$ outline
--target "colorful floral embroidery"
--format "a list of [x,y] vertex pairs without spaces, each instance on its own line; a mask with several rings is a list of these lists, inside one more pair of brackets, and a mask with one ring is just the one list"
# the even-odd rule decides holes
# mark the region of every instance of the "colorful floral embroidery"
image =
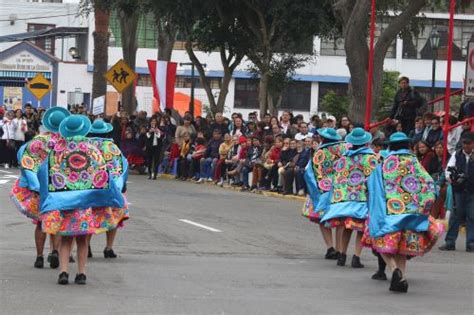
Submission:
[[347,143],[336,143],[333,145],[327,146],[320,149],[315,152],[313,159],[313,167],[314,171],[318,184],[319,189],[321,193],[327,192],[331,189],[332,183],[331,176],[335,169],[334,162],[340,158],[347,149]]
[[334,188],[332,194],[331,202],[334,203],[350,201],[359,202],[363,202],[367,201],[367,193],[366,180],[375,168],[377,164],[377,160],[375,154],[359,154],[349,157],[343,156],[335,163],[338,167],[343,165],[345,167],[334,173],[333,183]]
[[[89,139],[84,137],[75,137],[60,145],[56,142],[55,150],[50,153],[49,160],[49,192],[60,191],[96,189],[104,189],[108,187],[108,182],[107,165],[105,160],[102,156],[100,149],[95,147],[89,143]],[[94,154],[88,154],[89,151]]]
[[52,148],[54,148],[58,140],[62,138],[57,134],[47,134],[43,135],[38,135],[33,138],[27,145],[20,159],[21,167],[25,169],[30,171],[37,172],[41,164],[44,162]]
[[391,155],[384,161],[383,168],[383,178],[386,195],[387,205],[387,214],[391,215],[406,214],[428,214],[435,197],[435,190],[434,181],[418,161],[415,156],[406,154],[404,155]]

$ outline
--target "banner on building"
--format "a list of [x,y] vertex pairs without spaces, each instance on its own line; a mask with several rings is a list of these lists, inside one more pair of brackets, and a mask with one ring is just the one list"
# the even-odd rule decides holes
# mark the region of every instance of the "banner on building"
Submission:
[[161,111],[163,111],[167,108],[173,108],[174,93],[176,77],[177,63],[158,60],[147,60],[153,89],[153,93],[155,98],[159,104]]
[[4,87],[3,95],[4,101],[3,99],[4,104],[8,110],[11,110],[22,109],[22,88],[20,87]]

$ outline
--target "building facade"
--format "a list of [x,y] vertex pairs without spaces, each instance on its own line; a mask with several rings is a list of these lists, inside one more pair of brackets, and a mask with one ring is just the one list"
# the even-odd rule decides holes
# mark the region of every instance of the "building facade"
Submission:
[[[24,1],[0,0],[0,5],[6,2],[6,13],[2,13],[0,21],[0,36],[44,29],[50,27],[88,27],[86,40],[82,41],[70,36],[58,38],[54,40],[35,39],[31,41],[44,51],[57,58],[57,85],[50,103],[62,106],[82,101],[89,105],[92,85],[94,20],[92,15],[87,18],[77,16],[78,5],[73,3],[33,3]],[[308,116],[318,111],[318,106],[326,93],[333,91],[340,95],[346,95],[350,76],[346,63],[344,47],[344,39],[326,40],[315,37],[310,45],[317,54],[312,62],[297,70],[294,80],[283,94],[282,110],[288,110]],[[416,38],[396,39],[389,50],[384,65],[385,70],[398,72],[411,78],[411,84],[424,94],[429,95],[432,74],[431,69],[433,52],[430,47],[429,36],[434,27],[440,35],[440,43],[437,56],[436,93],[441,95],[445,86],[447,33],[448,13],[425,13],[425,27]],[[157,36],[153,17],[144,17],[140,20],[138,32],[138,50],[135,70],[139,76],[136,85],[136,95],[138,103],[138,110],[152,111],[153,95],[147,60],[157,58]],[[232,112],[247,113],[258,109],[258,81],[247,71],[249,62],[245,59],[235,72],[230,84],[225,106],[226,115]],[[474,39],[474,14],[456,14],[454,44],[454,60],[452,66],[452,89],[462,89],[465,72],[466,47],[469,41]],[[207,53],[197,52],[199,59],[207,64],[206,72],[210,80],[214,96],[218,98],[220,82],[223,72],[218,53]],[[205,105],[209,103],[206,94],[200,85],[198,76],[191,78],[190,67],[177,67],[176,91],[189,94],[192,80],[196,82],[195,96]],[[112,14],[110,24],[109,66],[115,64],[122,56],[119,23],[116,16]],[[178,63],[190,61],[183,44],[178,38],[173,51],[172,60]],[[74,59],[69,52],[70,48],[79,46],[83,48],[80,60]],[[2,58],[2,51],[18,43],[12,42],[0,42],[0,62]],[[112,86],[108,86],[108,96],[111,101],[119,99]],[[389,21],[377,21],[378,32],[387,25]],[[0,74],[0,85],[3,78]],[[37,19],[42,16],[51,17]]]

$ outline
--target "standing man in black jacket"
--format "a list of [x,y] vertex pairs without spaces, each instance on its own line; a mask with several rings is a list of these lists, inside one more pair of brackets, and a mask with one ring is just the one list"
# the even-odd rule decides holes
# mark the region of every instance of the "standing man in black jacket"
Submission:
[[415,125],[415,119],[417,115],[417,111],[422,107],[424,103],[424,99],[419,93],[409,86],[409,77],[401,77],[398,82],[400,87],[395,96],[390,118],[395,120],[395,124],[399,121],[402,125],[403,132],[408,134],[414,129]]

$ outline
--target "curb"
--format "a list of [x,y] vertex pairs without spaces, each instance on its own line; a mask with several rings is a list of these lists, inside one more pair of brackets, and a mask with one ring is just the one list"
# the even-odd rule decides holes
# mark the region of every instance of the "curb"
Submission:
[[[254,194],[265,195],[263,196],[278,198],[283,199],[300,201],[304,202],[306,200],[305,196],[283,195],[274,192],[264,191],[260,191]],[[174,180],[176,176],[169,174],[159,174],[158,178],[170,180]],[[221,187],[223,188],[240,192],[240,187],[235,187],[225,184],[225,185]],[[209,182],[204,182],[206,183],[201,183],[210,186],[214,186],[214,184]]]

